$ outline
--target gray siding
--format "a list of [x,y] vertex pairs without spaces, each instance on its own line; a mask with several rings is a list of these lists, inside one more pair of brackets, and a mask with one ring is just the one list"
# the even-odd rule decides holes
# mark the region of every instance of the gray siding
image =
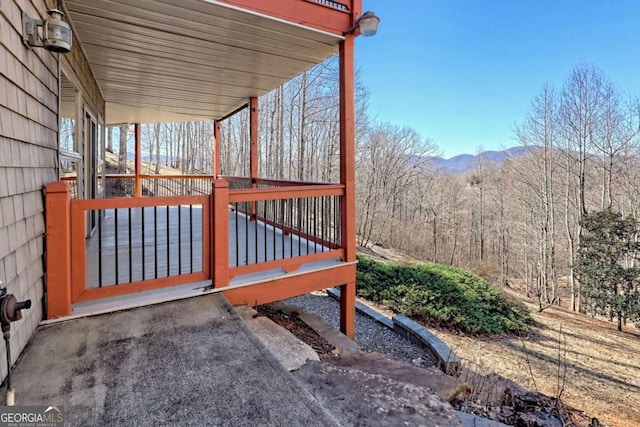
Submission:
[[[21,12],[25,10],[31,17],[46,16],[46,5],[44,0],[1,0],[0,5],[0,279],[6,283],[9,292],[15,294],[18,299],[32,299],[32,309],[24,312],[24,319],[12,325],[12,355],[14,362],[27,343],[43,316],[44,274],[44,244],[45,224],[43,190],[44,186],[58,179],[58,81],[59,71],[58,54],[53,54],[41,48],[27,49],[22,42]],[[84,86],[90,86],[89,104],[101,114],[104,112],[104,103],[100,98],[93,76],[88,75],[88,67],[83,63],[78,69]],[[3,379],[6,375],[6,359],[3,347],[0,353],[0,374]],[[72,64],[83,58],[82,51],[76,47],[70,59],[64,59]]]

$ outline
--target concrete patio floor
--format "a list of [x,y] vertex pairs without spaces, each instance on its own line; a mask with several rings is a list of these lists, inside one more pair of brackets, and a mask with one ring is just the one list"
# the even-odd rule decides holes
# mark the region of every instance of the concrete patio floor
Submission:
[[335,420],[306,389],[293,378],[248,328],[222,295],[207,295],[199,297],[113,313],[62,322],[39,327],[13,371],[12,379],[18,405],[63,405],[68,426],[129,426],[186,425],[250,426],[288,425],[324,426],[337,425]]

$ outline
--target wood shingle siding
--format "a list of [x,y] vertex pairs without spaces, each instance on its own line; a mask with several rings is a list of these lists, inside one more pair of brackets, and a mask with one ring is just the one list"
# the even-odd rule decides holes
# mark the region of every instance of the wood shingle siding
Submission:
[[[95,114],[104,116],[104,102],[82,52],[78,40],[74,38],[74,49],[68,56],[58,55],[41,48],[27,49],[22,42],[22,10],[35,19],[45,17],[47,8],[53,6],[53,2],[47,3],[43,0],[1,0],[0,5],[0,280],[6,283],[8,292],[15,294],[19,300],[31,299],[33,306],[23,313],[23,320],[12,323],[11,336],[12,356],[15,362],[43,316],[45,224],[43,194],[44,185],[58,180],[58,102],[60,57],[80,84],[83,100]],[[0,352],[0,374],[3,379],[6,375],[5,349]]]

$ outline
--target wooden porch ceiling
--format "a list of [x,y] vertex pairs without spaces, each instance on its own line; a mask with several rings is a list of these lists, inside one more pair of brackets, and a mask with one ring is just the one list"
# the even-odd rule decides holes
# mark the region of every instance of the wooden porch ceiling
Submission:
[[315,29],[216,1],[205,0],[65,0],[72,24],[88,57],[92,69],[105,98],[107,124],[219,119],[246,103],[249,97],[262,95],[336,53],[343,36]]

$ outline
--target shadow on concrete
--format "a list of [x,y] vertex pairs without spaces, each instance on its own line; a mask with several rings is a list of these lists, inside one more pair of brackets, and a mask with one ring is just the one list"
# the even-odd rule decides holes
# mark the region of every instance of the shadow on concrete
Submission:
[[17,405],[63,405],[67,425],[118,426],[196,425],[241,426],[297,425],[316,426],[338,425],[334,419],[305,388],[292,377],[248,328],[223,297],[217,294],[58,323],[39,328],[15,368],[13,378]]

